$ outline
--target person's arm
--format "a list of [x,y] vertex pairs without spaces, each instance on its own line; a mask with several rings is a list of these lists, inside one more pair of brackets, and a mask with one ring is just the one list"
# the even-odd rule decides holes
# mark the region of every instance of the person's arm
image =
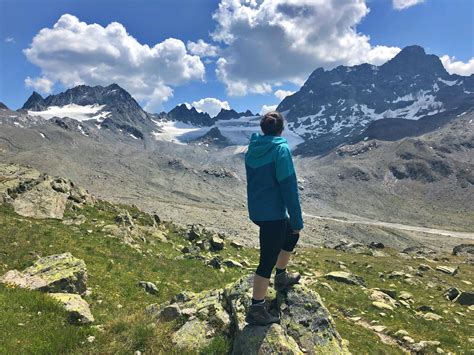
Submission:
[[277,155],[275,160],[276,172],[276,176],[284,202],[287,208],[290,219],[290,224],[293,231],[300,231],[303,227],[303,222],[299,198],[298,185],[290,150],[287,145],[280,145],[278,148]]

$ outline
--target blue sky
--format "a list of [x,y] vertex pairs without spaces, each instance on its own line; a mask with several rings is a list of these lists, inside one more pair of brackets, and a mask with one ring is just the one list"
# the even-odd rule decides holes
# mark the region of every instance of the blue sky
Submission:
[[[420,44],[429,53],[446,56],[444,62],[449,71],[465,75],[474,72],[473,30],[474,2],[470,0],[426,0],[399,10],[391,0],[344,0],[337,2],[342,6],[321,6],[309,0],[301,0],[301,7],[290,7],[285,0],[267,0],[253,4],[244,3],[236,7],[227,6],[213,17],[221,1],[217,0],[129,0],[68,1],[64,0],[0,0],[0,100],[13,109],[20,108],[35,88],[45,95],[61,91],[77,83],[106,85],[109,77],[123,86],[151,111],[169,110],[177,104],[188,102],[203,110],[216,110],[215,105],[228,106],[240,111],[248,109],[258,113],[264,105],[277,105],[285,93],[297,90],[309,73],[320,66],[331,68],[340,64],[350,65],[368,61],[378,65],[392,57],[399,49],[412,44]],[[64,14],[70,14],[56,30],[44,35],[33,44],[33,40],[43,28],[52,28]],[[78,33],[76,29],[88,27],[95,23],[101,26],[92,30],[97,34],[97,43],[88,37],[91,32]],[[111,22],[117,22],[126,30],[126,34],[105,30]],[[206,45],[201,51],[191,50],[189,41],[196,42],[201,39]],[[251,9],[253,26],[243,16],[243,10]],[[300,31],[293,33],[282,26],[291,22]],[[82,46],[85,42],[95,49],[86,55]],[[341,46],[339,39],[345,36],[351,44]],[[417,0],[394,0],[406,5]],[[130,36],[136,39],[137,44],[127,45]],[[215,98],[214,102],[198,102],[205,98]],[[148,50],[161,43],[159,51]],[[302,32],[305,40],[297,44]],[[165,42],[170,37],[180,41]],[[142,64],[135,66],[136,56]],[[28,55],[23,51],[30,48]]]

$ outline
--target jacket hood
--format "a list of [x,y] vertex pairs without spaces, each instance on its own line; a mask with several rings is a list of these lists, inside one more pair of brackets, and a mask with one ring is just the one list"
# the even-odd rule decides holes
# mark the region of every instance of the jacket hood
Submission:
[[287,140],[281,136],[261,135],[263,134],[253,133],[250,139],[250,142],[248,147],[247,156],[251,158],[259,158],[265,155],[270,151],[276,147],[282,144],[287,144]]

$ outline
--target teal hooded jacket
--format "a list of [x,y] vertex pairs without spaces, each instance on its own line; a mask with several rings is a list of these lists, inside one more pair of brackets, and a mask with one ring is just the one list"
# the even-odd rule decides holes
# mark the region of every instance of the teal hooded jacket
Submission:
[[245,163],[247,179],[247,194],[249,218],[253,221],[264,221],[284,219],[289,217],[290,225],[293,230],[298,230],[303,228],[303,223],[296,176],[290,150],[286,139],[280,136],[262,135],[254,132],[251,137],[245,157]]

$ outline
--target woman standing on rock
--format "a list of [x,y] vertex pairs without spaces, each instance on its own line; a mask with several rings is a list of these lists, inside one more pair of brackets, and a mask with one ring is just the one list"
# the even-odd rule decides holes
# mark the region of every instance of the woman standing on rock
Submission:
[[260,258],[254,279],[252,304],[249,309],[245,320],[250,324],[264,325],[280,321],[279,318],[270,314],[265,306],[265,298],[273,268],[277,266],[274,281],[274,288],[278,291],[283,291],[300,280],[300,273],[288,273],[286,269],[290,256],[299,238],[299,232],[303,227],[303,223],[299,199],[297,181],[290,150],[286,139],[281,137],[284,127],[284,120],[281,114],[275,111],[265,114],[259,123],[264,135],[252,133],[245,159],[249,218],[259,226]]

